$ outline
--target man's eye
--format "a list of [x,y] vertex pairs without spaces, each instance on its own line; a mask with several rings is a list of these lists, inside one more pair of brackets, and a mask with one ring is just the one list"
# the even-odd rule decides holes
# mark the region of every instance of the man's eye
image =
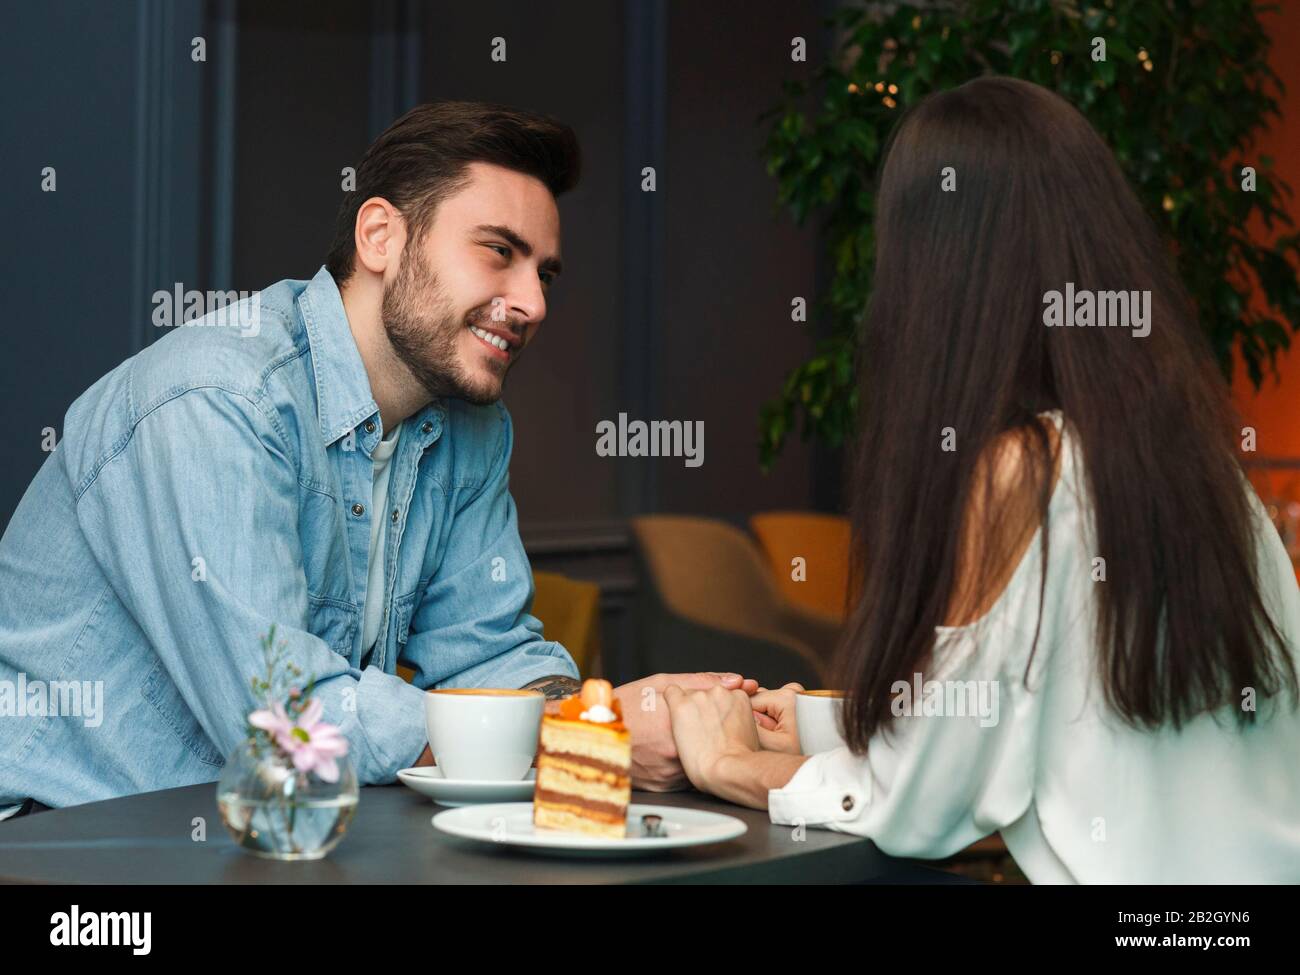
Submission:
[[551,272],[542,272],[538,274],[540,279],[547,286],[551,285],[555,279],[555,275]]
[[499,253],[505,258],[509,258],[511,254],[510,250],[507,246],[498,244],[488,244],[487,246],[493,249]]

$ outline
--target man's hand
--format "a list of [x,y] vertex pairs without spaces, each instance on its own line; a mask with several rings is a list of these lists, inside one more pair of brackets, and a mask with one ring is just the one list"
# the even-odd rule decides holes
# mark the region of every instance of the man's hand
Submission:
[[690,782],[680,763],[674,740],[670,715],[663,694],[667,687],[675,685],[686,690],[706,690],[717,687],[727,691],[740,690],[751,696],[758,691],[757,681],[732,673],[699,672],[683,674],[659,674],[622,685],[613,690],[619,700],[624,722],[631,732],[632,746],[631,776],[633,788],[662,792],[680,790],[690,787]]

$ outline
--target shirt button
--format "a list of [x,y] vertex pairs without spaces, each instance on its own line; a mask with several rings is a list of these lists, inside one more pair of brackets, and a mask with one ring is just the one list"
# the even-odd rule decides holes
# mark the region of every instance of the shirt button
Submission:
[[399,510],[395,508],[391,514],[391,520],[394,524],[398,521],[399,515]]
[[364,428],[367,433],[373,433],[376,427],[374,421],[366,421]]
[[433,427],[432,423],[429,421],[425,421],[421,428],[422,433],[427,434],[431,432]]
[[847,812],[851,811],[854,806],[854,798],[850,795],[845,795],[842,800],[842,808]]
[[359,503],[354,503],[351,509],[353,514],[359,517],[363,515],[365,510],[364,506]]

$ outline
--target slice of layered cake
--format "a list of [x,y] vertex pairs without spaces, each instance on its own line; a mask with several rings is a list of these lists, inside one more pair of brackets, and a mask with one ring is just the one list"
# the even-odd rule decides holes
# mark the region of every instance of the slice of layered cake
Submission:
[[621,707],[608,680],[585,680],[580,695],[560,701],[559,714],[545,714],[542,718],[534,800],[534,825],[539,828],[580,832],[603,837],[622,838],[626,835],[626,818],[630,795],[631,732],[622,723]]

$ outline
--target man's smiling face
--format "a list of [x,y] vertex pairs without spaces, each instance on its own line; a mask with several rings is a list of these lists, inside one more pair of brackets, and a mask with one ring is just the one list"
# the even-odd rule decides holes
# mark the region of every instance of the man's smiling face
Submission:
[[431,396],[453,396],[479,405],[499,400],[506,374],[545,317],[547,289],[560,271],[558,208],[549,190],[539,179],[498,166],[475,162],[467,167],[468,184],[438,204],[433,220],[420,240],[407,239],[395,277],[383,286],[382,321],[393,349]]

